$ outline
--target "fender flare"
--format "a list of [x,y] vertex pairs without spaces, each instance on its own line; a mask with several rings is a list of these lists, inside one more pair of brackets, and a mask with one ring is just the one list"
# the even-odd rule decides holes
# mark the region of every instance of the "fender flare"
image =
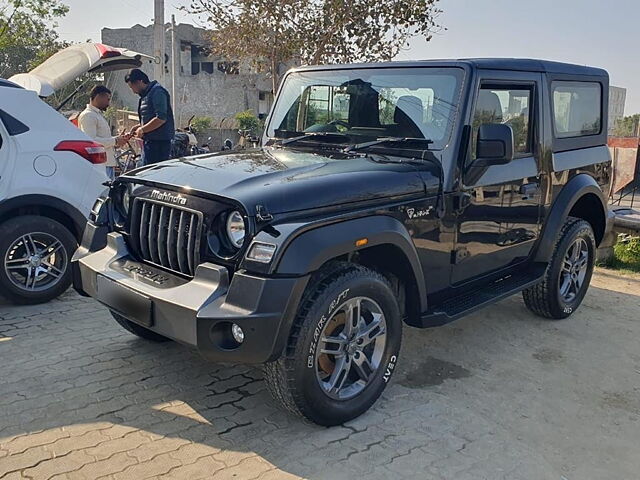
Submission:
[[[302,229],[292,235],[279,251],[279,256],[274,259],[273,265],[274,273],[278,275],[291,276],[307,275],[318,270],[323,264],[334,258],[360,250],[379,245],[391,245],[398,248],[404,255],[408,261],[414,276],[420,297],[420,304],[423,312],[427,306],[426,286],[425,279],[418,255],[409,233],[400,221],[392,217],[384,215],[378,215],[343,221],[310,229]],[[368,241],[363,247],[356,247],[355,241],[366,237]]]
[[0,202],[0,221],[4,221],[11,212],[21,208],[30,207],[43,208],[56,211],[70,219],[74,229],[73,234],[80,242],[87,220],[87,219],[77,208],[61,199],[49,195],[29,194],[8,199]]
[[581,197],[588,194],[595,194],[600,201],[602,208],[602,215],[605,222],[607,218],[607,204],[600,187],[593,177],[587,174],[578,174],[567,182],[553,203],[547,216],[544,222],[544,227],[534,261],[548,263],[552,256],[558,233],[568,217],[571,210]]

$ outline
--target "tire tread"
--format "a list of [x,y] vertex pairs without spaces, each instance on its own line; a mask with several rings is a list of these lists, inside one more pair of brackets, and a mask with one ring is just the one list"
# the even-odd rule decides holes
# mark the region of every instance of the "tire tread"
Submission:
[[388,285],[390,289],[392,288],[387,278],[380,273],[360,265],[346,262],[334,262],[314,276],[311,280],[318,283],[302,299],[298,312],[294,320],[284,353],[278,360],[265,364],[263,368],[266,385],[273,398],[287,411],[297,416],[313,421],[310,415],[302,392],[297,388],[294,377],[294,370],[296,362],[296,349],[299,338],[305,336],[305,330],[316,327],[313,322],[305,322],[311,309],[322,295],[337,281],[360,275],[366,275],[374,277]]
[[522,291],[522,294],[524,302],[527,308],[537,315],[549,319],[557,319],[566,318],[553,313],[552,299],[555,295],[551,287],[553,270],[551,267],[560,253],[558,251],[563,239],[568,236],[581,229],[587,227],[591,229],[590,225],[584,220],[574,217],[569,217],[561,229],[550,260],[549,265],[546,270],[543,280],[539,283]]

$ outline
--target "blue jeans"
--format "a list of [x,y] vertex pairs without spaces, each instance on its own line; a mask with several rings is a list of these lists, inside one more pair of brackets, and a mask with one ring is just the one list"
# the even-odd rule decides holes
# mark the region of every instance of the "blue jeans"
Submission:
[[110,166],[106,166],[106,173],[109,178],[109,179],[114,180],[115,178],[115,167]]
[[142,156],[143,165],[148,165],[158,163],[169,159],[171,152],[171,140],[161,141],[155,141],[157,140],[150,141],[144,140],[143,158]]

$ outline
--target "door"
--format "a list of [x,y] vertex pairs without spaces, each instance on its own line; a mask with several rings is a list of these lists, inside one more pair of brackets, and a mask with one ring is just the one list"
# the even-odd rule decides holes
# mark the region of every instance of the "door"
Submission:
[[[540,232],[541,196],[539,171],[541,148],[541,132],[540,127],[541,109],[540,94],[542,77],[538,73],[506,72],[495,72],[482,75],[477,84],[474,106],[471,117],[471,145],[463,166],[457,217],[455,248],[452,257],[452,283],[456,284],[477,278],[519,263],[527,259]],[[476,140],[480,125],[496,123],[509,125],[513,131],[515,158],[507,164],[484,167],[472,166],[476,156]]]
[[154,59],[148,55],[121,48],[116,48],[96,43],[85,43],[70,46],[56,53],[28,73],[22,73],[12,76],[9,80],[29,90],[33,90],[41,97],[47,97],[59,90],[86,73],[102,73],[111,71],[131,69],[140,67],[145,62],[151,63]]

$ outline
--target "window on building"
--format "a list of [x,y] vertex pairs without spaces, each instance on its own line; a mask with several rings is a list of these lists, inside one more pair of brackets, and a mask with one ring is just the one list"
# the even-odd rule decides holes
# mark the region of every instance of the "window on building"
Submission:
[[209,74],[213,74],[214,70],[214,66],[213,62],[201,62],[201,71]]
[[272,97],[271,92],[263,91],[259,91],[258,98],[258,116],[262,115],[265,116],[269,113],[271,106],[272,101]]
[[601,129],[601,103],[602,89],[600,83],[590,82],[570,82],[558,81],[552,83],[555,133],[557,138],[567,138],[600,134]]
[[192,62],[191,74],[194,75],[196,75],[200,73],[200,63],[198,62]]

